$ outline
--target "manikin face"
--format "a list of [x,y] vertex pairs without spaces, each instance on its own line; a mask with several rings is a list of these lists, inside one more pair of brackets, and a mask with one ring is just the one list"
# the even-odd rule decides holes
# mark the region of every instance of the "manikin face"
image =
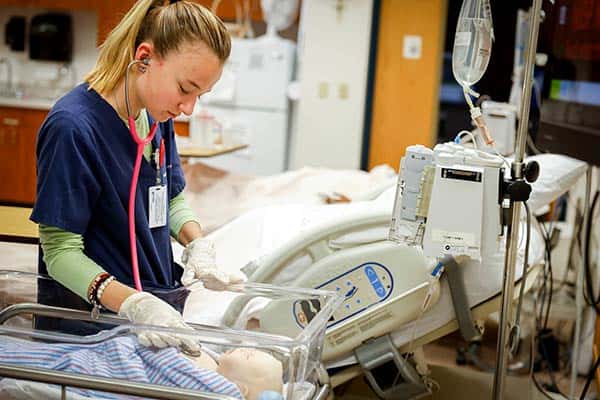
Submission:
[[281,393],[283,389],[283,368],[282,363],[268,353],[252,348],[238,348],[225,352],[218,360],[218,366],[213,359],[204,352],[199,356],[195,356],[183,355],[195,363],[198,367],[215,371],[223,376],[233,383],[237,385],[245,400],[257,400],[264,391],[273,391]]
[[283,374],[282,363],[268,353],[255,349],[243,348],[239,348],[227,352],[222,355],[219,360],[219,364],[216,371],[237,385],[240,389],[245,399],[250,400],[257,400],[262,392],[267,391],[273,391],[281,393],[283,388],[282,378]]
[[150,65],[146,68],[146,72],[139,74],[135,82],[135,91],[137,95],[137,104],[145,108],[156,121],[163,122],[182,113],[191,115],[197,98],[205,93],[209,92],[221,76],[222,66],[221,62],[211,49],[202,42],[183,43],[178,50],[169,52],[163,59],[154,52],[153,44],[144,42],[138,46],[136,53],[136,59],[150,58]]

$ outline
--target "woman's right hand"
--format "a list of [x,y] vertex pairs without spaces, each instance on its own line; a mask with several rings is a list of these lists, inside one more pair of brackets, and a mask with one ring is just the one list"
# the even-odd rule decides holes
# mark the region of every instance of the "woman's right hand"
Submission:
[[[184,322],[182,315],[166,302],[147,292],[137,292],[128,296],[122,303],[119,309],[118,314],[129,319],[134,325],[150,325],[194,331],[191,327]],[[178,347],[193,353],[200,351],[200,345],[190,336],[157,331],[144,330],[138,333],[138,340],[143,346],[162,348],[170,346]]]

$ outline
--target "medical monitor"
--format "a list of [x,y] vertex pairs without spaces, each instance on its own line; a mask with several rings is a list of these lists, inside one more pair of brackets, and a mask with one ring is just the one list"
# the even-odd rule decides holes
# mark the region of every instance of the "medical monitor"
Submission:
[[539,127],[536,137],[536,144],[541,150],[568,155],[596,165],[600,165],[600,79],[600,0],[585,1],[577,0],[562,0],[556,2],[546,23],[550,52],[550,61],[545,76],[544,90],[545,98],[542,102]]

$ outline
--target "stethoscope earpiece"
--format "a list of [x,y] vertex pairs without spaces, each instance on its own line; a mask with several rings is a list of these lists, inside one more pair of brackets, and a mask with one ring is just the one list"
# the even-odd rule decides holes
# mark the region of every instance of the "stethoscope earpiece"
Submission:
[[146,73],[147,68],[150,64],[150,58],[145,58],[137,62],[141,64],[138,68],[140,72],[144,73],[145,71]]

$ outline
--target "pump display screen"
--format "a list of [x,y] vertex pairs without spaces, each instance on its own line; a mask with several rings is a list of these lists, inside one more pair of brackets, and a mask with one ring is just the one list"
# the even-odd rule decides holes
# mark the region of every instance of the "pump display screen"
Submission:
[[554,55],[558,57],[574,61],[589,61],[600,62],[600,0],[563,0],[556,3],[556,10],[552,10],[554,15],[553,22],[554,29],[553,48]]
[[551,59],[551,65],[546,72],[549,85],[548,97],[553,100],[557,100],[581,104],[600,106],[600,0],[560,0],[549,11],[549,19],[543,23],[547,39],[550,43]]

